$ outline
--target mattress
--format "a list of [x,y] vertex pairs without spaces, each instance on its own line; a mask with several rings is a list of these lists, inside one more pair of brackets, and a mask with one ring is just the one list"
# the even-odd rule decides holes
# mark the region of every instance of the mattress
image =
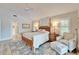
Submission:
[[[39,31],[37,32],[31,32],[23,33],[23,37],[24,37],[33,42],[32,48],[33,46],[34,48],[34,52],[35,50],[35,48],[39,48],[39,46],[49,40],[49,32],[45,31]],[[29,44],[30,44],[30,43],[29,42]]]
[[23,36],[31,40],[32,40],[34,36],[42,35],[45,34],[49,34],[49,32],[47,31],[40,31],[36,32],[29,32],[23,33]]

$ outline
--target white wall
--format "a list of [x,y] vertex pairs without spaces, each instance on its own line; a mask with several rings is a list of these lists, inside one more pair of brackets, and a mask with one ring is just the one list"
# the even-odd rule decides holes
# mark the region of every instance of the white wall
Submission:
[[[32,31],[32,20],[25,19],[21,19],[20,21],[19,19],[19,33],[25,32]],[[22,24],[29,24],[31,26],[28,28],[22,28]]]
[[40,26],[49,26],[50,25],[49,18],[48,17],[40,19]]

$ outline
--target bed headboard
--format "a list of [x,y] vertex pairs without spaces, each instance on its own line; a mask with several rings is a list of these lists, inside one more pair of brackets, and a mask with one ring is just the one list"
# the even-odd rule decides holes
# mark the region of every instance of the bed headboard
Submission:
[[39,29],[45,29],[45,30],[50,32],[50,27],[48,26],[40,26]]

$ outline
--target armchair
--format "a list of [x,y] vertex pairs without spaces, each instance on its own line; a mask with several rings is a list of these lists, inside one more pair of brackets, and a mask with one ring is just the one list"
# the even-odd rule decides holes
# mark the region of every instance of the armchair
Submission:
[[76,40],[73,34],[71,33],[64,33],[64,38],[62,38],[62,36],[57,37],[57,40],[62,43],[68,46],[69,53],[70,52],[72,52],[76,47]]

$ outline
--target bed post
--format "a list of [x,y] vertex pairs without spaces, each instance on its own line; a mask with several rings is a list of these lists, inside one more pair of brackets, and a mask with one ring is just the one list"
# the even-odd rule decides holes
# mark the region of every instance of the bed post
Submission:
[[36,50],[36,48],[32,47],[33,54],[35,54]]

